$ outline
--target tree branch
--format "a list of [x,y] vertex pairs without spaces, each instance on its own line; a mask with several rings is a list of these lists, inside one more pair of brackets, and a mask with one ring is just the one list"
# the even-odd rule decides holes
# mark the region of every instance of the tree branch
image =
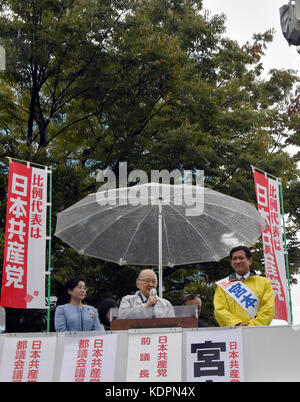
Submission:
[[52,140],[58,136],[63,132],[73,125],[81,121],[88,119],[93,116],[96,115],[96,112],[92,113],[91,113],[81,118],[77,119],[73,121],[67,125],[57,133],[50,138],[45,144],[44,146],[47,146]]

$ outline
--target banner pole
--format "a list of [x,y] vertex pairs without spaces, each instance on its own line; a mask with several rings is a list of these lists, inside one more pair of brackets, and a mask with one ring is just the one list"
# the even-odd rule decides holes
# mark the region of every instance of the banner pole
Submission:
[[292,305],[291,292],[290,277],[289,270],[288,253],[286,235],[284,212],[283,198],[282,185],[281,181],[282,180],[278,181],[280,193],[280,198],[281,210],[283,226],[284,249],[285,259],[286,272],[288,288],[289,297],[290,317],[291,323],[293,326],[293,318]]
[[50,332],[50,307],[51,301],[50,303],[51,293],[51,269],[52,271],[51,264],[51,254],[52,224],[52,167],[50,167],[49,170],[49,216],[48,237],[48,268],[47,273],[48,279],[47,277],[48,287],[47,285],[48,293],[48,300],[47,319],[47,332]]

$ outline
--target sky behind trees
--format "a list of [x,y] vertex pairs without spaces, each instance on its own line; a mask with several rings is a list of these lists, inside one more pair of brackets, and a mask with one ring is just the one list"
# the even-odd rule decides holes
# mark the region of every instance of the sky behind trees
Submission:
[[[267,75],[268,71],[273,68],[282,69],[291,69],[296,70],[300,78],[300,55],[296,50],[296,46],[289,46],[281,31],[279,12],[279,8],[283,5],[288,3],[288,1],[280,0],[254,0],[247,2],[240,2],[236,0],[204,0],[204,7],[208,9],[213,14],[225,13],[226,17],[225,24],[227,28],[226,34],[232,39],[238,41],[240,46],[250,39],[253,33],[261,33],[271,28],[275,29],[274,39],[268,46],[265,55],[262,59],[264,64],[264,75]],[[292,296],[294,320],[294,324],[300,324],[300,275],[298,275],[298,285],[292,285]],[[298,151],[295,147],[291,146],[288,151],[292,154]]]

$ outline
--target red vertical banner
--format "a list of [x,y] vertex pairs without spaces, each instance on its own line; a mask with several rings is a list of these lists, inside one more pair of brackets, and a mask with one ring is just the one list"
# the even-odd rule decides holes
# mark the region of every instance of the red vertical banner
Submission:
[[1,306],[9,307],[26,308],[27,280],[27,250],[29,221],[30,199],[31,171],[31,167],[18,163],[10,163],[7,202],[5,241],[2,279],[1,302]]
[[47,171],[43,169],[37,169],[27,165],[15,162],[11,162],[9,166],[5,240],[2,280],[1,296],[0,305],[5,307],[16,308],[45,308],[45,254],[46,232],[47,194]]
[[275,300],[275,319],[289,321],[289,307],[287,285],[283,239],[282,221],[280,203],[280,193],[278,181],[272,179],[266,175],[254,170],[253,172],[255,185],[258,209],[269,225],[267,229],[262,234],[265,272],[266,276],[270,281],[273,289]]

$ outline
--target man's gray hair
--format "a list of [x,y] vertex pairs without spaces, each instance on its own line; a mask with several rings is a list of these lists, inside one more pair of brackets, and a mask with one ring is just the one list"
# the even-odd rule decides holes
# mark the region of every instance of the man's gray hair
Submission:
[[148,269],[144,269],[140,271],[138,275],[137,280],[141,280],[141,276],[143,273],[143,272],[147,271],[151,271],[155,273],[155,275],[156,275],[155,271],[151,269],[147,268]]

